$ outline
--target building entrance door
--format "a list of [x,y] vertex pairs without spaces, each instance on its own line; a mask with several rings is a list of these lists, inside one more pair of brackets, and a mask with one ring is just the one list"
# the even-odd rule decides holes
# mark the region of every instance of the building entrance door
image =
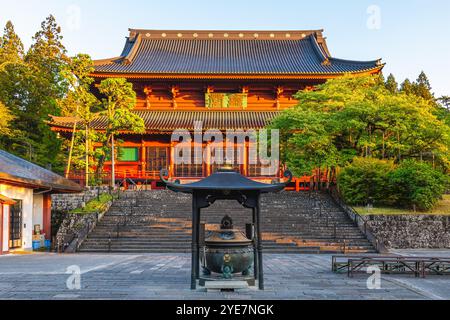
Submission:
[[16,202],[15,204],[10,206],[10,211],[9,222],[10,226],[9,231],[9,248],[20,248],[22,245],[22,200],[15,200]]

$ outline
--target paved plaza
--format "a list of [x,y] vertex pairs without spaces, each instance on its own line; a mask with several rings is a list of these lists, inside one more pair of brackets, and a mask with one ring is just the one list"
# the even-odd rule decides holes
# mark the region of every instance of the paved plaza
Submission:
[[[331,272],[331,255],[265,254],[265,280],[266,290],[249,289],[233,292],[206,292],[201,290],[190,291],[190,254],[66,254],[38,253],[40,254],[8,255],[0,257],[0,299],[187,299],[361,299],[450,299],[450,277],[440,276],[429,276],[423,279],[408,275],[382,275],[381,288],[369,290],[366,283],[369,275],[361,274],[349,279],[346,274],[335,274]],[[78,290],[74,275],[77,270],[81,271]],[[403,253],[414,255],[412,251]]]

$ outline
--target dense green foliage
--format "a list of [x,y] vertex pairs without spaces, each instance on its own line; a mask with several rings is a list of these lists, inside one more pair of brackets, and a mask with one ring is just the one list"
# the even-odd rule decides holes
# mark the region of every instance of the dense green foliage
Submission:
[[41,29],[35,34],[31,47],[25,52],[22,42],[15,32],[13,24],[9,22],[5,25],[4,33],[0,41],[0,101],[8,109],[10,114],[14,117],[14,121],[9,121],[9,134],[0,134],[0,147],[17,155],[28,158],[37,163],[61,171],[64,162],[58,156],[60,149],[60,141],[45,122],[50,114],[58,115],[60,111],[57,101],[65,96],[68,83],[61,74],[61,70],[68,60],[65,49],[61,42],[60,29],[53,16],[49,16],[41,25]]
[[[80,54],[74,57],[68,57],[62,41],[61,30],[51,14],[41,25],[41,29],[34,35],[31,47],[26,51],[11,22],[7,23],[0,41],[0,148],[62,173],[65,171],[69,157],[71,168],[85,168],[86,159],[94,159],[102,164],[106,155],[110,150],[111,138],[121,130],[137,131],[142,132],[144,121],[131,112],[135,103],[135,94],[131,84],[124,79],[107,79],[100,83],[99,91],[105,98],[100,100],[90,92],[93,80],[90,76],[94,69],[92,61],[88,55]],[[59,139],[48,125],[49,115],[71,116],[77,118],[77,127],[83,130],[76,130],[72,140]],[[106,115],[108,123],[106,132],[97,132],[88,126],[92,120],[101,115]],[[104,147],[94,150],[92,142],[100,142]]]
[[[93,62],[88,55],[80,54],[73,58],[64,71],[65,76],[69,81],[71,89],[65,98],[60,102],[63,112],[68,115],[75,115],[78,119],[78,125],[85,128],[76,132],[74,138],[73,149],[67,142],[68,154],[72,149],[72,165],[76,168],[85,168],[86,162],[86,152],[89,159],[94,159],[96,166],[96,178],[99,179],[106,159],[110,157],[112,146],[112,138],[117,136],[120,130],[143,132],[145,127],[142,119],[132,112],[136,102],[136,94],[131,84],[125,78],[114,78],[102,80],[97,88],[102,96],[101,101],[91,93],[90,86],[94,80],[89,76],[93,69]],[[96,131],[90,127],[90,122],[98,116],[104,116],[106,120],[106,128],[105,132]],[[101,147],[93,149],[93,143],[100,143]],[[92,170],[93,161],[88,170]],[[119,140],[116,147],[120,144]]]
[[[375,202],[403,206],[415,206],[420,209],[426,209],[433,205],[445,190],[444,182],[438,177],[444,177],[450,167],[450,131],[448,110],[444,105],[445,99],[438,100],[443,104],[439,105],[431,92],[431,86],[423,71],[413,84],[407,79],[399,88],[394,76],[390,75],[385,82],[381,76],[356,77],[351,75],[331,80],[311,90],[300,91],[294,97],[300,101],[296,107],[283,111],[272,123],[270,128],[280,129],[280,149],[283,161],[296,175],[309,174],[316,168],[330,169],[334,173],[336,168],[343,168],[338,180],[342,194],[350,204],[365,204],[370,196]],[[421,179],[410,179],[409,192],[400,177],[407,177],[405,167],[410,165],[412,172],[429,167],[431,171],[425,170],[423,174],[415,173]],[[428,175],[437,180],[435,185],[428,179]],[[400,164],[399,168],[394,170],[394,165]]]
[[432,168],[429,164],[411,159],[402,161],[399,165],[394,165],[392,161],[381,160],[370,158],[355,158],[352,163],[343,168],[339,174],[337,181],[340,192],[346,202],[352,205],[365,205],[372,200],[373,204],[378,206],[389,205],[406,208],[414,208],[420,210],[428,210],[432,208],[442,196],[445,191],[449,181],[447,176],[441,172]]
[[372,158],[358,158],[353,159],[352,163],[342,169],[338,176],[337,181],[341,195],[343,196],[347,203],[354,205],[364,205],[371,199],[374,204],[386,204],[388,201],[388,196],[390,192],[389,175],[394,169],[394,165],[392,161],[384,160],[380,160]]
[[97,212],[102,213],[100,212],[104,211],[106,205],[114,199],[114,196],[108,193],[104,193],[99,195],[100,196],[92,199],[93,200],[88,201],[84,207],[75,209],[70,211],[69,213],[76,214],[84,214]]
[[420,210],[424,210],[431,209],[438,201],[442,196],[445,191],[449,181],[447,176],[442,173],[432,168],[429,164],[412,160],[405,160],[393,171],[389,173],[389,182],[392,193],[395,198],[394,203],[399,206],[408,207],[413,206]]
[[450,127],[436,115],[436,103],[413,94],[407,94],[401,91],[393,93],[386,88],[384,82],[378,81],[378,77],[360,77],[347,76],[331,80],[312,91],[300,91],[294,96],[300,102],[296,107],[283,111],[272,123],[270,127],[280,129],[281,152],[283,161],[297,174],[309,173],[313,168],[329,168],[344,166],[356,156],[392,160],[397,163],[404,159],[420,159],[431,162],[443,169],[448,169],[450,165]]
[[112,140],[118,135],[119,131],[124,130],[140,133],[145,132],[145,127],[143,119],[131,112],[135,106],[136,100],[136,94],[131,85],[125,78],[109,78],[102,81],[98,87],[99,91],[104,97],[101,103],[102,111],[97,114],[106,116],[106,131],[99,136],[102,147],[97,150],[98,163],[97,164],[97,179],[102,171],[104,163],[112,148]]
[[0,137],[10,137],[14,134],[13,133],[11,129],[11,123],[15,118],[7,107],[1,102],[0,103]]

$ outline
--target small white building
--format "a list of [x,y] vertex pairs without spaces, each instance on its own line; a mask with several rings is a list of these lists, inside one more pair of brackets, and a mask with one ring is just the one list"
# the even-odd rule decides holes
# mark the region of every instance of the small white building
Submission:
[[45,239],[51,240],[51,194],[56,193],[73,193],[82,191],[81,186],[39,166],[1,150],[0,151],[0,255],[15,250],[31,250],[33,236],[36,230],[40,230],[40,234],[45,236]]

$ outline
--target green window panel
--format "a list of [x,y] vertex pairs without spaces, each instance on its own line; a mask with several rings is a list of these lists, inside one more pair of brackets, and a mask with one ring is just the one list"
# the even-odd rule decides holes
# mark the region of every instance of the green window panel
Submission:
[[139,160],[139,151],[137,147],[120,147],[119,150],[118,160],[120,161],[127,162],[134,162]]

